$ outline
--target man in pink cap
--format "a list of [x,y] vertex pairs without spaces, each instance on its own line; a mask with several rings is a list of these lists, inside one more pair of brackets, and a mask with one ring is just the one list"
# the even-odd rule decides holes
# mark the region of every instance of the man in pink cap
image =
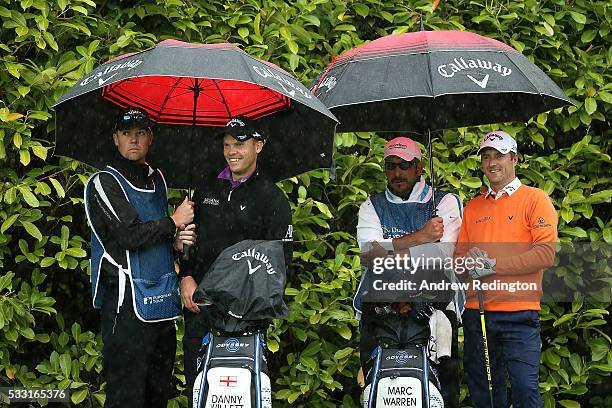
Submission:
[[[384,145],[384,170],[387,181],[386,191],[370,196],[360,207],[357,231],[357,239],[364,259],[370,260],[389,254],[407,254],[413,259],[423,256],[445,259],[452,258],[455,243],[461,226],[462,202],[457,195],[436,190],[434,203],[431,187],[423,179],[422,153],[419,147],[412,139],[405,137],[396,137]],[[393,303],[384,306],[362,302],[361,295],[366,293],[362,283],[355,298],[354,307],[363,315],[361,319],[361,342],[360,347],[362,367],[365,374],[372,363],[370,357],[373,349],[380,344],[377,335],[382,322],[387,320],[390,328],[393,324],[427,324],[430,317],[434,313],[436,322],[430,324],[432,332],[445,333],[446,337],[447,351],[438,350],[438,371],[446,407],[459,407],[459,382],[457,352],[457,317],[463,302],[455,295],[455,301],[438,303],[436,307],[443,310],[434,311],[430,306],[416,310],[417,304]],[[403,328],[397,327],[396,333],[406,332]],[[415,320],[405,319],[408,314],[414,316]],[[406,343],[406,339],[400,338],[398,343]],[[443,244],[427,245],[438,242]]]

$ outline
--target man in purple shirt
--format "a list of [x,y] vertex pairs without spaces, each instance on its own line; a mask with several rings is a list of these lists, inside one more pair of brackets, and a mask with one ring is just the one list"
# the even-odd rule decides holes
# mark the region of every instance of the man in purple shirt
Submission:
[[290,206],[283,192],[262,172],[258,171],[258,156],[264,148],[267,138],[255,128],[255,124],[247,118],[235,117],[228,122],[223,134],[223,149],[227,167],[215,178],[204,182],[201,188],[197,189],[193,200],[196,207],[194,220],[198,234],[194,255],[181,268],[181,295],[185,308],[185,334],[183,342],[186,382],[190,394],[196,374],[196,360],[202,337],[215,323],[204,309],[195,304],[192,298],[193,294],[202,278],[220,253],[225,249],[245,239],[264,240],[279,240],[283,242],[283,247],[287,268],[290,263],[292,255],[292,226]]

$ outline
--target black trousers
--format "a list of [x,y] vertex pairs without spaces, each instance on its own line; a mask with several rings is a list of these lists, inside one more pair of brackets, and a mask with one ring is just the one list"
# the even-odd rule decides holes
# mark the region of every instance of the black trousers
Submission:
[[441,386],[441,393],[444,400],[445,408],[459,408],[460,386],[459,364],[458,353],[458,326],[456,312],[449,310],[442,310],[451,323],[452,331],[451,357],[440,361],[438,365],[438,375]]
[[173,369],[176,351],[176,334],[174,321],[151,323],[142,322],[134,313],[130,286],[128,280],[124,301],[119,314],[116,314],[118,292],[117,287],[110,287],[105,295],[101,312],[101,327],[104,343],[103,348],[104,370],[107,383],[105,408],[127,407],[134,408],[165,408],[172,394],[173,382]]
[[183,338],[184,367],[184,371],[186,383],[186,388],[189,405],[188,406],[192,408],[192,401],[193,387],[197,373],[197,359],[202,339],[205,333],[202,333],[202,335],[198,337],[188,337],[186,334]]

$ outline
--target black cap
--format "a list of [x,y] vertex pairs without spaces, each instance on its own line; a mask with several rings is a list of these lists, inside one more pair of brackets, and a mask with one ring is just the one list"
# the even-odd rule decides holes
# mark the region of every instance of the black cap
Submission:
[[265,142],[265,136],[258,131],[255,126],[253,121],[245,117],[241,116],[238,116],[233,118],[228,121],[224,130],[224,134],[229,134],[239,141],[245,141],[251,138],[260,141]]
[[128,107],[121,110],[118,115],[115,121],[114,129],[115,131],[128,129],[135,126],[143,128],[150,128],[153,124],[147,112],[141,109],[132,107]]

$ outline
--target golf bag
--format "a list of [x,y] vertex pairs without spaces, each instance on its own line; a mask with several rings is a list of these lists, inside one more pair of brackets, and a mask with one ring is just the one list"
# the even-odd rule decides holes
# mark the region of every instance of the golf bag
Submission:
[[271,384],[267,372],[267,366],[264,351],[265,346],[264,335],[260,330],[256,332],[242,335],[221,335],[210,332],[203,337],[199,356],[197,362],[198,371],[193,390],[193,408],[271,408]]
[[282,241],[243,240],[225,249],[218,257],[202,279],[193,297],[194,301],[204,308],[204,318],[212,329],[203,336],[197,364],[197,374],[193,390],[193,408],[271,408],[271,382],[268,375],[265,353],[265,332],[271,320],[286,317],[288,309],[283,300],[286,276]]
[[[366,386],[362,395],[363,408],[374,408],[411,407],[416,408],[443,408],[444,404],[436,371],[430,364],[428,349],[428,342],[430,333],[428,321],[409,314],[383,314],[379,308],[374,308],[365,313],[363,317],[361,353],[367,353],[370,357],[362,362],[365,372]],[[371,344],[368,338],[374,340]]]
[[399,349],[393,348],[383,348],[379,345],[373,352],[374,365],[366,378],[368,384],[365,388],[362,397],[363,407],[370,408],[411,407],[418,408],[443,408],[444,404],[436,372],[430,367],[427,348],[424,344],[423,346]]

